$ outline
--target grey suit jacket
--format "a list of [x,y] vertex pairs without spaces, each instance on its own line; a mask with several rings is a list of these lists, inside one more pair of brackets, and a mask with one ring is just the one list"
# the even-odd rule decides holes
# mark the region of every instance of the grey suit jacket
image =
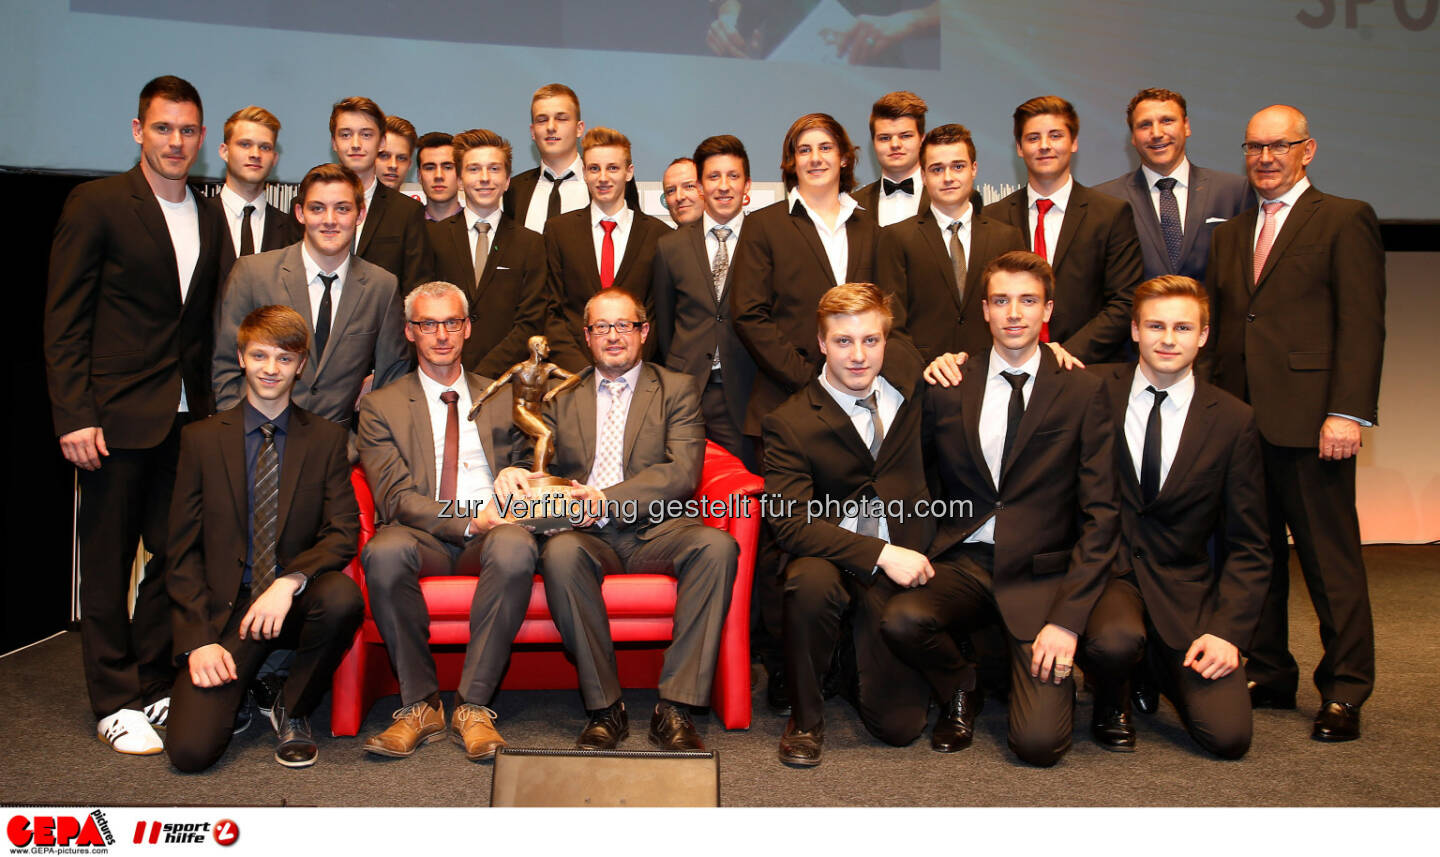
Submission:
[[[409,346],[403,335],[403,309],[394,274],[352,255],[323,357],[316,361],[313,350],[292,393],[292,400],[307,411],[348,426],[365,377],[374,369],[376,390],[405,374],[410,368]],[[243,396],[243,374],[237,361],[236,342],[238,327],[248,313],[261,306],[279,304],[292,307],[313,325],[313,315],[301,251],[302,244],[238,259],[225,286],[217,320],[212,376],[218,410],[234,407]]]
[[[680,526],[702,523],[698,516],[651,515],[654,501],[690,500],[700,482],[706,444],[699,392],[690,378],[646,362],[642,367],[628,411],[622,448],[623,481],[604,489],[607,500],[635,509],[633,521],[612,517],[606,528],[633,530],[637,538],[650,539]],[[575,388],[556,397],[542,412],[547,425],[556,432],[555,455],[549,470],[553,475],[585,483],[593,467],[597,442],[597,392],[593,365],[581,371],[582,380]],[[528,464],[534,451],[528,440],[523,461]]]
[[1095,190],[1129,202],[1133,213],[1142,253],[1144,278],[1148,279],[1167,274],[1180,274],[1204,282],[1212,232],[1218,224],[1238,215],[1253,203],[1253,193],[1245,176],[1202,168],[1192,163],[1179,266],[1171,266],[1158,216],[1142,169],[1098,185]]
[[[469,518],[454,515],[445,502],[434,499],[437,492],[435,446],[429,411],[417,370],[387,387],[362,398],[357,433],[357,449],[375,501],[378,524],[398,523],[418,529],[455,544],[463,544]],[[511,419],[512,401],[510,386],[506,385],[485,405],[472,425],[478,431],[492,477],[514,462],[520,436]],[[472,400],[476,401],[492,380],[470,373],[465,374]],[[462,422],[461,431],[473,430]]]

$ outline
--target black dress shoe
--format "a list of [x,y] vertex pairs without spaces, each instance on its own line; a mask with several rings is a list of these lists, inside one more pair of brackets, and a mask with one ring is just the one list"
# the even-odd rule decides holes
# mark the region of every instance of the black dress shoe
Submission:
[[294,768],[308,767],[314,764],[318,757],[318,748],[313,738],[307,717],[294,717],[286,715],[283,704],[277,702],[272,710],[271,719],[277,738],[277,744],[274,756],[275,760],[284,766]]
[[1312,739],[1329,742],[1338,742],[1354,740],[1360,738],[1359,719],[1359,707],[1339,701],[1331,700],[1325,702],[1318,711],[1314,721]]
[[784,671],[779,668],[769,673],[766,691],[766,703],[771,712],[779,716],[789,716],[792,710]]
[[704,751],[704,746],[695,728],[687,708],[663,701],[657,705],[652,717],[648,734],[649,740],[664,751],[678,752],[695,751]]
[[784,764],[799,767],[813,767],[820,765],[823,746],[823,723],[810,731],[802,731],[796,728],[795,720],[791,718],[788,722],[779,744],[779,758]]
[[953,753],[969,747],[972,743],[976,718],[983,706],[984,696],[979,690],[970,691],[960,690],[943,706],[940,716],[932,733],[931,744],[933,750],[944,753]]
[[1251,681],[1247,683],[1251,699],[1252,709],[1267,708],[1285,710],[1292,710],[1296,708],[1296,694],[1293,690],[1286,692],[1273,689]]
[[611,750],[616,748],[629,734],[627,713],[621,700],[604,709],[588,711],[589,720],[577,739],[577,749],[586,750]]
[[262,715],[269,718],[273,709],[283,692],[284,682],[283,677],[271,673],[255,679],[250,686],[250,695]]
[[1092,735],[1097,743],[1104,749],[1119,752],[1134,752],[1136,745],[1136,732],[1131,718],[1128,689],[1120,689],[1114,693],[1097,695],[1091,726]]
[[1131,682],[1131,699],[1134,709],[1145,715],[1153,715],[1158,711],[1160,694],[1159,687],[1148,677],[1149,676],[1133,678]]

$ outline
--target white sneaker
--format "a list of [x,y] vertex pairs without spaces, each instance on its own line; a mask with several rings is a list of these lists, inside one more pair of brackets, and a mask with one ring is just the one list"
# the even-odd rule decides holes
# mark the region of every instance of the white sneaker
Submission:
[[157,729],[166,729],[171,698],[168,696],[145,707],[144,713],[150,725]]
[[122,709],[98,721],[97,737],[118,752],[133,755],[153,755],[163,751],[163,743],[152,727],[144,712],[134,709]]

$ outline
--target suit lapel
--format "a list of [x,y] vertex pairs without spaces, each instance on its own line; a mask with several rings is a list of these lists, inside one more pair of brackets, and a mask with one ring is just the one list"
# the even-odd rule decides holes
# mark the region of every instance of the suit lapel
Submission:
[[730,277],[727,269],[721,293],[718,297],[714,290],[711,262],[707,257],[707,249],[702,218],[701,225],[690,229],[686,239],[694,253],[699,270],[702,275],[702,281],[708,285],[706,291],[714,305],[717,309],[721,307],[728,291]]
[[338,349],[337,347],[359,303],[364,300],[365,293],[369,288],[368,277],[357,267],[358,257],[352,256],[334,315],[330,335],[325,351],[317,368],[317,374],[327,366]]
[[[130,172],[134,218],[139,221],[159,249],[164,260],[177,305],[183,307],[178,270],[174,247],[165,218],[153,191],[147,183],[138,165]],[[197,224],[204,223],[204,215],[197,212]]]
[[[859,272],[862,262],[870,257],[868,252],[871,248],[866,246],[867,241],[866,230],[857,228],[861,219],[867,216],[857,208],[846,222],[845,230],[847,243],[846,282],[854,282],[862,279]],[[827,255],[827,269],[829,268]],[[816,236],[818,242],[818,232]]]
[[630,473],[629,460],[634,450],[635,442],[642,427],[646,421],[646,415],[655,397],[659,394],[660,386],[658,375],[651,366],[642,366],[627,414],[623,438],[622,459],[625,463],[625,472]]
[[309,449],[310,434],[308,425],[309,415],[292,406],[287,432],[284,458],[281,463],[280,480],[278,491],[278,514],[279,528],[277,532],[277,538],[283,534],[289,518],[289,510]]
[[812,405],[821,421],[825,423],[830,433],[839,438],[859,461],[871,461],[868,447],[863,441],[850,418],[818,380],[812,380],[806,388]]
[[1018,228],[1024,236],[1026,249],[1033,251],[1033,231],[1028,224],[1028,187],[1022,186],[1021,190],[1008,197],[996,206],[1000,219]]
[[1253,207],[1241,213],[1237,219],[1241,227],[1236,235],[1236,255],[1240,258],[1244,277],[1245,286],[1251,295],[1255,290],[1255,281],[1253,265],[1253,246],[1251,242],[1255,235],[1255,227],[1259,209]]
[[1058,269],[1084,220],[1088,209],[1088,199],[1085,193],[1086,189],[1077,182],[1072,186],[1068,209],[1064,212],[1059,236],[1050,255],[1051,268]]
[[583,380],[565,397],[573,399],[578,410],[578,427],[581,444],[581,464],[587,469],[582,479],[586,477],[594,462],[596,450],[597,384],[593,367],[587,367],[583,372]]
[[993,475],[986,463],[983,448],[979,434],[979,426],[984,395],[990,373],[988,365],[989,352],[987,351],[980,359],[971,373],[966,373],[960,387],[963,427],[965,439],[972,461],[976,463],[978,471],[982,473],[993,491],[997,489]]
[[1208,199],[1210,192],[1210,183],[1204,170],[1192,164],[1190,168],[1190,180],[1180,256],[1182,262],[1187,258],[1194,244],[1196,236],[1203,226],[1206,213],[1208,209]]
[[[458,285],[465,291],[473,309],[476,297],[478,293],[473,260],[473,246],[470,242],[470,233],[467,227],[467,222],[463,210],[455,222],[447,224],[445,234],[452,243],[452,250],[457,256],[466,260],[467,281]],[[501,218],[502,230],[506,222],[506,218]]]
[[[495,274],[499,264],[500,252],[512,236],[514,229],[522,227],[502,217],[497,228],[491,238],[491,244],[488,251],[485,265],[479,281],[474,290],[476,298],[482,296],[494,282]],[[471,270],[473,278],[473,247],[471,247]],[[464,237],[469,237],[467,232]]]
[[[632,210],[631,227],[624,254],[615,272],[615,283],[621,283],[635,264],[634,260],[640,251],[639,245],[644,242],[645,238],[649,233],[649,224],[639,211]],[[649,272],[644,272],[644,276],[648,280]]]
[[[1143,242],[1150,246],[1153,255],[1164,262],[1167,271],[1169,270],[1168,253],[1160,223],[1150,196],[1150,190],[1142,168],[1137,168],[1127,185],[1127,193],[1139,234]],[[1186,214],[1196,212],[1193,193]],[[1185,234],[1187,241],[1191,233],[1190,226],[1185,224]]]
[[409,406],[409,416],[407,421],[410,433],[410,460],[418,464],[417,471],[413,475],[417,484],[424,492],[427,498],[433,498],[437,487],[434,483],[436,467],[433,433],[429,408],[417,371],[407,375],[404,383],[408,384]]
[[1045,418],[1059,391],[1059,376],[1062,371],[1048,347],[1041,345],[1040,349],[1041,361],[1033,387],[1009,454],[1001,464],[1001,482],[1008,475],[1015,460],[1021,454],[1038,427]]
[[[959,291],[955,280],[952,260],[947,249],[948,237],[940,229],[937,220],[925,209],[916,221],[916,226],[920,231],[922,239],[931,252],[936,265],[958,310],[962,308]],[[972,214],[972,223],[970,256],[974,257],[977,244],[978,232],[976,225],[976,219]],[[967,283],[969,279],[969,259],[967,259]]]
[[810,249],[820,264],[820,269],[826,273],[826,282],[833,280],[833,273],[829,259],[819,238],[818,231],[801,203],[797,200],[790,209],[790,222],[803,241]]
[[1196,379],[1193,396],[1182,431],[1177,451],[1157,498],[1157,502],[1180,490],[1186,476],[1193,467],[1214,423],[1217,399],[1212,388]]
[[1313,186],[1306,190],[1296,202],[1292,211],[1288,213],[1286,220],[1275,239],[1254,289],[1257,293],[1265,284],[1266,279],[1295,237],[1300,232],[1319,207],[1324,197]]
[[219,439],[221,456],[229,484],[237,525],[243,533],[248,527],[248,499],[249,479],[245,469],[246,463],[242,406],[223,412],[217,416],[222,426]]
[[1109,381],[1109,391],[1111,398],[1112,417],[1118,429],[1115,440],[1115,456],[1124,463],[1119,467],[1123,477],[1121,490],[1125,490],[1139,503],[1139,481],[1124,429],[1129,403],[1129,393],[1133,385],[1134,373],[1138,371],[1137,363],[1127,366],[1117,367]]
[[369,207],[366,212],[360,239],[354,255],[363,255],[367,250],[382,219],[389,201],[388,196],[392,191],[376,180],[375,189]]

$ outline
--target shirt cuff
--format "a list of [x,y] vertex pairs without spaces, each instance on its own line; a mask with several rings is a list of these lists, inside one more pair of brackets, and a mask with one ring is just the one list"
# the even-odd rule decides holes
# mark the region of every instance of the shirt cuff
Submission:
[[1327,416],[1336,416],[1351,420],[1358,423],[1364,427],[1373,427],[1374,423],[1357,417],[1342,413],[1330,412]]

